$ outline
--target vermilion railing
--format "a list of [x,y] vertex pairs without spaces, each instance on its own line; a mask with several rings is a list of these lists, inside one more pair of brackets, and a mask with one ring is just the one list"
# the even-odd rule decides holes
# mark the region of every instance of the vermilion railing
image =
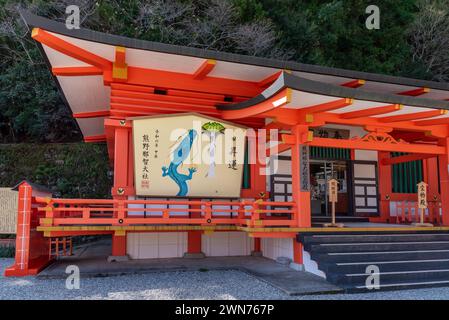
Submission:
[[[396,209],[395,217],[396,219],[396,223],[405,223],[420,222],[420,209],[419,209],[416,201],[397,201],[395,205]],[[424,218],[425,222],[437,224],[441,224],[441,202],[437,201],[428,201],[428,207],[425,211]]]
[[235,225],[253,227],[277,226],[292,227],[298,225],[293,202],[273,202],[260,200],[235,202],[227,201],[202,201],[198,200],[184,201],[162,200],[113,200],[91,199],[65,199],[43,198],[36,197],[35,202],[39,206],[38,210],[45,211],[45,218],[41,219],[40,226],[94,225],[167,225],[171,224],[186,225]]

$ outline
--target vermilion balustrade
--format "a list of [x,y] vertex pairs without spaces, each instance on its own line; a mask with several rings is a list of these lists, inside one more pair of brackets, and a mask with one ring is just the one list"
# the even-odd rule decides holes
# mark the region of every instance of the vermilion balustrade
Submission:
[[223,201],[208,201],[192,200],[188,201],[158,200],[119,200],[87,199],[65,199],[43,198],[35,197],[35,203],[39,206],[38,210],[45,211],[45,218],[41,219],[40,226],[95,225],[156,225],[167,224],[190,225],[235,225],[253,227],[280,226],[289,227],[297,226],[297,219],[294,209],[294,202],[274,202],[258,200],[254,201],[243,200],[239,202]]

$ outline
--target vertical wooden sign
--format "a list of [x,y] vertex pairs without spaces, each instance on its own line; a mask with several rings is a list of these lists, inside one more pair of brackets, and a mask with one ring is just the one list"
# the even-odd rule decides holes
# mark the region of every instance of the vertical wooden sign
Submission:
[[425,210],[426,210],[428,206],[427,199],[427,190],[428,184],[423,181],[421,181],[421,182],[417,184],[417,206],[419,211],[420,209],[420,222],[418,223],[414,223],[415,226],[424,227],[432,227],[433,225],[429,223],[424,223],[424,218]]
[[340,223],[336,224],[336,218],[335,205],[338,201],[338,184],[339,182],[335,179],[331,179],[327,182],[328,186],[328,198],[331,205],[332,222],[324,225],[326,226],[324,227],[343,227],[344,225]]
[[301,145],[300,150],[300,190],[305,192],[310,191],[310,171],[309,157],[310,159],[309,152],[309,147],[306,145]]

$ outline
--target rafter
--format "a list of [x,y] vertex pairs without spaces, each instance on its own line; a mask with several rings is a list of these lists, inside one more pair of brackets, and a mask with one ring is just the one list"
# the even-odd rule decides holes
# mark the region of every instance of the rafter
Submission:
[[104,134],[102,135],[86,136],[84,137],[84,141],[88,143],[93,143],[102,142],[106,141],[106,135]]
[[306,107],[301,109],[302,112],[311,114],[316,113],[326,112],[342,108],[348,106],[352,104],[354,100],[350,98],[343,98],[337,100],[320,104],[313,106]]
[[101,69],[97,67],[56,67],[52,68],[52,74],[58,76],[85,76],[102,75],[103,73],[102,69]]
[[389,113],[397,111],[402,109],[403,107],[402,105],[398,104],[392,104],[394,105],[390,105],[372,108],[361,110],[340,114],[340,117],[344,119],[352,119],[371,116]]
[[104,58],[94,54],[81,48],[51,34],[39,28],[34,28],[32,32],[32,38],[37,41],[59,52],[78,60],[94,66],[99,68],[103,70],[112,68],[112,62]]
[[110,111],[108,110],[102,110],[98,111],[82,112],[77,113],[73,113],[73,117],[77,119],[91,118],[102,117],[106,117],[110,115]]
[[397,93],[397,94],[401,95],[414,96],[419,96],[427,93],[430,92],[430,89],[426,87],[421,87],[423,88],[419,88],[405,91]]
[[352,88],[357,88],[364,85],[366,83],[365,80],[359,79],[355,79],[357,80],[354,80],[341,84],[341,86]]
[[430,118],[447,114],[449,112],[446,110],[433,110],[429,111],[415,113],[392,116],[391,116],[379,118],[379,121],[384,123],[391,122],[410,121],[414,120]]
[[210,59],[206,59],[201,65],[195,72],[192,77],[196,80],[201,80],[203,79],[212,71],[216,64],[216,60]]
[[429,120],[414,121],[414,124],[418,126],[424,126],[443,125],[449,125],[449,117],[444,118]]

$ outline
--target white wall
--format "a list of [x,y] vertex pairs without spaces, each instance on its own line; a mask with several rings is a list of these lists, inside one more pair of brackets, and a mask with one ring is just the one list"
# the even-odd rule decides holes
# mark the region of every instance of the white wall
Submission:
[[250,255],[253,247],[253,239],[247,236],[246,232],[215,232],[209,235],[203,234],[202,237],[202,252],[207,256],[241,256]]
[[293,239],[289,238],[262,238],[262,244],[261,242],[263,256],[271,259],[275,260],[279,257],[285,257],[289,258],[293,261]]
[[127,233],[127,253],[131,259],[165,258],[176,257],[182,257],[187,250],[187,232],[162,232],[158,233],[149,232],[145,233]]

